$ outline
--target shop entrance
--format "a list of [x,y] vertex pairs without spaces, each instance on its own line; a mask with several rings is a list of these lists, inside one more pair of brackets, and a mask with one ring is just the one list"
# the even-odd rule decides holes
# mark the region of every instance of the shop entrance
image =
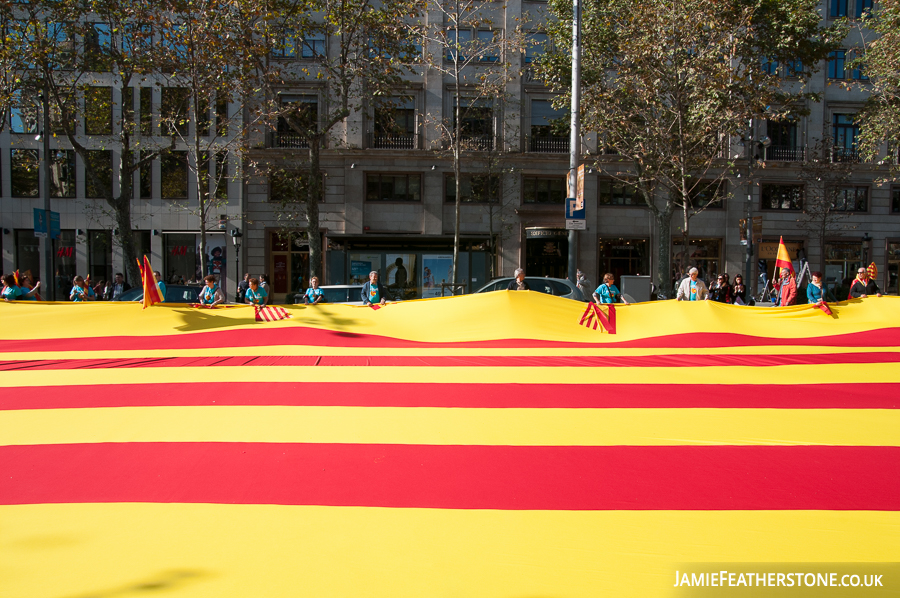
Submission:
[[525,233],[525,272],[527,276],[532,276],[558,278],[568,278],[568,238],[566,229],[540,228],[526,228]]

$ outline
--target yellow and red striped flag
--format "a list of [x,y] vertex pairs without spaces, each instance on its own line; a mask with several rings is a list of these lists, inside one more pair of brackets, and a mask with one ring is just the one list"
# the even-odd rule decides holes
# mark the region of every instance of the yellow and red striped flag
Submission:
[[780,237],[778,250],[775,262],[776,270],[776,279],[779,268],[786,268],[790,270],[792,274],[795,274],[793,264],[789,253],[785,245],[782,237]]
[[255,318],[257,322],[273,322],[291,318],[291,314],[284,308],[276,306],[264,306],[254,305],[255,313]]
[[676,572],[730,571],[761,574],[782,567],[792,574],[825,562],[850,575],[900,557],[900,297],[830,305],[838,318],[821,318],[813,305],[767,309],[670,301],[636,304],[618,311],[616,336],[580,326],[581,303],[537,293],[490,293],[401,303],[380,311],[323,303],[314,310],[283,306],[294,317],[259,327],[250,305],[199,313],[164,308],[142,316],[137,305],[0,303],[0,367],[5,382],[0,407],[0,596],[122,595],[156,589],[187,597],[290,596],[400,598],[443,596],[677,597]]
[[142,304],[144,309],[153,305],[164,301],[161,290],[156,279],[154,272],[147,257],[143,257],[144,262],[141,268],[143,291],[143,299]]

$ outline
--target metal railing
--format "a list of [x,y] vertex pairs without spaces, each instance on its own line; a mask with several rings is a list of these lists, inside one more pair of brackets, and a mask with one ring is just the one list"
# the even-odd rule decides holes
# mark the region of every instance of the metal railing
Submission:
[[271,132],[269,135],[269,142],[268,146],[272,148],[301,149],[309,149],[309,141],[305,138],[295,133],[289,133]]
[[569,153],[570,139],[567,137],[531,137],[529,144],[529,151],[541,153]]
[[395,135],[390,135],[374,133],[369,133],[367,147],[375,149],[390,149],[413,150],[420,148],[419,135],[415,134]]
[[495,148],[496,138],[491,135],[462,135],[460,141],[460,145],[468,150],[481,151],[490,151]]
[[834,147],[832,154],[832,162],[839,163],[857,163],[862,162],[861,152],[856,148]]
[[799,146],[789,146],[773,145],[765,148],[765,161],[772,161],[799,162],[805,161],[806,157],[806,148]]

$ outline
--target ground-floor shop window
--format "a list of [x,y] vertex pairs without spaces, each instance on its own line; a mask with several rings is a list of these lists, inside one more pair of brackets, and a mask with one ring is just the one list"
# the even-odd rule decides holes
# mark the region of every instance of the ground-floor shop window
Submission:
[[696,267],[699,272],[699,278],[707,283],[722,272],[721,250],[722,244],[721,239],[696,238],[689,238],[687,247],[683,248],[683,240],[680,236],[673,239],[672,270],[674,275],[673,282],[677,282],[686,276],[690,269]]
[[164,238],[164,268],[163,277],[171,284],[184,284],[188,282],[198,283],[202,277],[200,273],[200,265],[197,234],[189,233],[177,233],[173,234],[166,234]]
[[896,294],[900,291],[898,287],[898,275],[900,275],[900,241],[888,241],[886,249],[886,281],[887,283],[886,292]]
[[[776,262],[780,240],[770,238],[759,243],[758,248],[759,288],[761,289],[762,285],[773,280],[776,276]],[[783,241],[794,266],[795,272],[799,272],[801,264],[799,260],[801,256],[805,254],[804,246],[805,242],[801,240],[788,240]]]
[[827,285],[833,292],[838,300],[847,299],[849,291],[858,269],[863,264],[863,245],[859,242],[836,242],[825,244],[825,281]]
[[567,278],[568,272],[568,232],[564,229],[542,228],[526,228],[525,233],[525,263],[524,267],[526,276],[531,276],[557,278]]
[[40,265],[41,261],[40,246],[40,241],[34,234],[34,230],[24,229],[15,230],[15,258],[14,269],[18,269],[20,273],[24,273],[30,270],[34,278],[41,279],[41,270]]
[[88,231],[88,240],[89,274],[92,281],[112,280],[112,236],[111,231],[99,230]]
[[598,261],[599,270],[591,282],[599,285],[604,274],[612,273],[617,281],[624,275],[649,275],[650,261],[649,239],[613,238],[601,238],[599,242]]
[[[57,242],[57,247],[55,255],[56,283],[56,295],[57,300],[63,300],[67,298],[72,286],[72,282],[77,273],[76,268],[76,230],[68,229],[70,230],[61,230],[60,238]],[[100,280],[92,281],[93,282],[100,282]]]

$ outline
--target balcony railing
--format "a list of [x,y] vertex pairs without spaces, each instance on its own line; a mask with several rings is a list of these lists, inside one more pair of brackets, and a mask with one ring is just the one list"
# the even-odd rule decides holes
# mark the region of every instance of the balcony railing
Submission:
[[860,152],[857,148],[835,147],[834,146],[832,154],[832,162],[839,163],[857,163],[862,162],[862,157]]
[[309,141],[300,135],[293,133],[269,132],[269,142],[268,146],[272,148],[299,149],[309,149]]
[[369,133],[367,146],[370,148],[379,149],[414,150],[420,148],[419,135],[415,134],[395,135],[389,135],[374,133]]
[[804,162],[806,158],[806,148],[798,146],[787,146],[773,145],[765,148],[765,161]]
[[543,153],[568,153],[570,148],[570,139],[567,137],[531,137],[529,145],[529,151]]
[[495,148],[496,140],[494,136],[490,135],[463,135],[460,139],[460,146],[471,151],[490,151]]

